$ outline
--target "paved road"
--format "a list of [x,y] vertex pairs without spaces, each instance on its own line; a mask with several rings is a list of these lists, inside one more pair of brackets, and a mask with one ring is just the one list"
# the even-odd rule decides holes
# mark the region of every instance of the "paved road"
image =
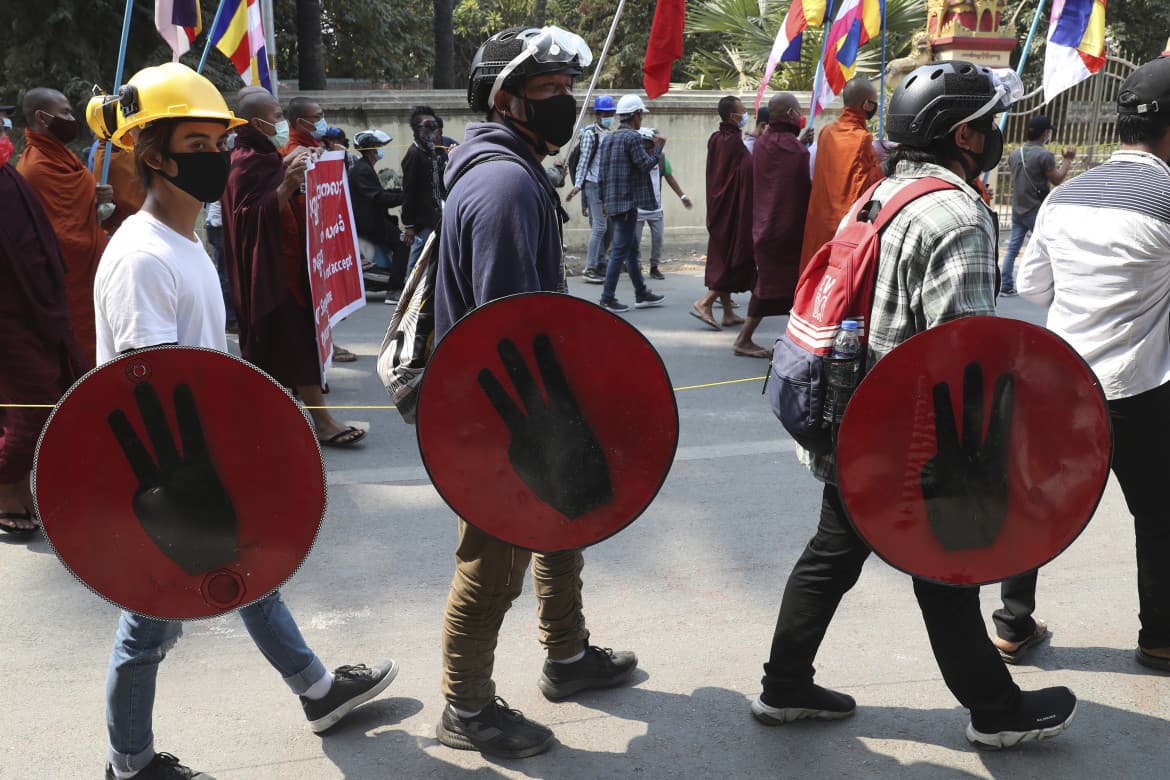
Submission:
[[[1112,481],[1095,519],[1074,546],[1041,574],[1039,614],[1052,623],[1053,641],[1014,675],[1027,689],[1066,683],[1081,696],[1077,720],[1062,738],[1009,753],[977,752],[962,737],[967,719],[939,678],[907,577],[874,558],[839,610],[818,659],[818,681],[855,695],[860,709],[851,720],[768,729],[751,720],[746,703],[756,693],[785,578],[815,525],[820,486],[796,463],[790,444],[753,382],[680,392],[680,455],[657,501],[635,525],[587,553],[585,608],[596,644],[637,650],[641,668],[632,686],[553,705],[534,686],[542,660],[530,591],[517,600],[501,635],[495,679],[508,702],[554,728],[561,743],[545,756],[503,763],[438,746],[433,729],[441,711],[439,643],[441,615],[453,567],[456,522],[425,479],[411,430],[390,411],[346,413],[372,426],[364,449],[327,452],[331,491],[327,521],[311,557],[284,592],[310,643],[330,667],[393,655],[403,670],[388,692],[323,739],[309,732],[298,704],[254,647],[236,616],[187,624],[185,636],[162,667],[156,717],[157,747],[228,780],[411,778],[1068,777],[1118,778],[1163,776],[1170,761],[1170,678],[1147,674],[1131,660],[1137,629],[1132,522]],[[0,542],[0,653],[4,695],[0,709],[0,779],[99,778],[105,756],[104,678],[117,612],[71,579],[42,540],[27,546]],[[627,315],[661,350],[676,387],[762,375],[765,363],[731,355],[731,334],[701,330],[686,311],[702,289],[700,275],[680,272],[655,285],[670,305]],[[373,303],[340,327],[337,340],[363,358],[333,371],[330,402],[380,405],[386,397],[373,373],[373,359],[391,310]],[[1004,302],[1002,314],[1038,321],[1041,313],[1016,299]],[[596,367],[621,382],[621,369],[600,352]],[[761,330],[759,343],[771,343],[784,321],[774,319]],[[573,280],[573,292],[593,296],[598,291]],[[989,587],[984,596],[989,616],[997,594]]]

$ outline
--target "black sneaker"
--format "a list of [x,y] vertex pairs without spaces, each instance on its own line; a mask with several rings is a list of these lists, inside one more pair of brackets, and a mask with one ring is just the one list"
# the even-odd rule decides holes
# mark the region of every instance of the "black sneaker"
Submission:
[[[134,780],[216,780],[213,776],[193,770],[181,764],[176,757],[168,753],[156,753],[151,762],[134,776]],[[105,775],[106,780],[116,780],[116,776],[111,765],[107,764]]]
[[334,681],[328,693],[323,698],[316,700],[300,697],[305,714],[314,733],[321,733],[332,727],[358,706],[372,699],[390,685],[399,671],[397,663],[391,659],[371,668],[364,665],[338,667],[334,672]]
[[629,311],[629,306],[622,303],[615,298],[607,300],[602,298],[599,303],[602,307],[612,312],[619,313],[623,313]]
[[856,702],[852,697],[811,683],[808,689],[782,697],[761,695],[751,702],[751,712],[758,721],[766,725],[773,726],[805,719],[834,720],[842,719],[853,715],[856,709]]
[[1017,290],[1013,287],[1004,287],[1000,292],[1000,297],[1014,297],[1018,295]]
[[604,275],[593,269],[587,269],[583,275],[583,281],[590,284],[604,284]]
[[661,271],[656,267],[652,267],[649,272],[649,276],[654,279],[659,280],[664,280],[665,278]]
[[1042,740],[1056,737],[1070,725],[1075,715],[1077,702],[1075,695],[1066,687],[1054,687],[1035,691],[1022,691],[1019,705],[1014,713],[990,717],[981,717],[973,714],[966,732],[968,740],[977,746],[995,749],[1013,747],[1025,742]]
[[554,741],[553,732],[545,726],[525,718],[521,712],[510,708],[502,698],[497,697],[476,716],[464,719],[458,715],[450,704],[445,707],[436,731],[438,740],[443,745],[457,749],[478,751],[483,754],[507,758],[521,758],[536,755],[547,750]]
[[663,305],[665,296],[653,293],[648,288],[644,293],[636,298],[635,308],[645,308],[658,307]]
[[547,699],[554,700],[563,699],[580,691],[593,688],[607,688],[619,685],[627,680],[637,665],[636,655],[628,651],[616,652],[608,648],[591,646],[586,649],[584,657],[573,663],[557,663],[550,660],[545,661],[542,673],[538,681],[538,686]]

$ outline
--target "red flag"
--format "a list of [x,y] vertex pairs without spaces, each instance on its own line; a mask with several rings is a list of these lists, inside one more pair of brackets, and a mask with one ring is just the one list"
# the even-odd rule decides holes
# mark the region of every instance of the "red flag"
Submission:
[[645,91],[648,98],[652,100],[668,91],[672,64],[683,56],[683,31],[685,19],[685,0],[658,0],[648,42],[647,50],[643,66]]

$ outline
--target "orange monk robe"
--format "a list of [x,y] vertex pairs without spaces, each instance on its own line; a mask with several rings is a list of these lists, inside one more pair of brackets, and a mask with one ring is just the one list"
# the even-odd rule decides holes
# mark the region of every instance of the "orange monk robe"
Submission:
[[[126,218],[140,210],[145,200],[146,194],[139,176],[132,151],[121,149],[115,146],[111,161],[108,183],[113,189],[115,209],[114,214],[100,224],[107,234],[112,235]],[[100,177],[105,155],[106,142],[100,141],[94,155],[93,173],[95,177]]]
[[36,192],[55,232],[66,268],[65,283],[69,317],[74,332],[90,364],[94,364],[96,349],[95,316],[93,297],[94,280],[98,264],[108,241],[96,215],[96,181],[88,169],[75,154],[53,136],[32,131],[26,131],[27,145],[16,169]]
[[873,138],[867,128],[867,116],[860,109],[846,108],[839,119],[822,130],[817,140],[817,151],[812,182],[812,188],[805,225],[800,266],[802,271],[817,250],[834,237],[842,219],[866,189],[883,177],[878,159],[873,147]]

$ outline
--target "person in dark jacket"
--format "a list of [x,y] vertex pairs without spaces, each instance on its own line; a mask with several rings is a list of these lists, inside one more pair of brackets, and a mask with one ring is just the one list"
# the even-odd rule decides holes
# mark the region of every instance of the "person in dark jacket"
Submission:
[[435,140],[439,125],[435,111],[427,106],[415,106],[410,117],[410,126],[414,136],[413,142],[402,161],[403,187],[405,198],[402,208],[402,222],[405,241],[411,247],[406,272],[408,277],[429,235],[440,223],[443,202],[442,181],[447,162],[447,156],[437,152]]
[[348,170],[348,180],[356,229],[362,246],[363,261],[370,249],[373,267],[365,270],[368,289],[371,285],[387,289],[387,300],[398,300],[394,294],[404,288],[407,250],[400,237],[397,218],[389,214],[388,210],[402,205],[404,198],[402,190],[383,188],[375,168],[375,163],[384,158],[384,148],[393,138],[383,131],[372,129],[357,133],[354,139],[359,156]]
[[[468,103],[488,121],[468,125],[464,143],[453,152],[445,182],[450,194],[443,216],[435,294],[436,342],[467,312],[500,297],[518,293],[566,291],[561,229],[568,217],[540,163],[571,139],[577,109],[572,94],[573,79],[593,60],[588,47],[579,36],[554,28],[511,28],[492,37],[477,51],[470,76]],[[455,573],[448,599],[443,628],[443,692],[447,702],[437,728],[438,741],[446,746],[509,758],[532,756],[547,750],[554,741],[551,730],[528,719],[497,697],[492,677],[495,647],[504,615],[519,594],[530,560],[538,603],[541,643],[549,653],[537,685],[548,699],[561,699],[584,689],[611,687],[627,681],[638,663],[634,654],[591,646],[582,610],[582,550],[534,554],[501,541],[460,519]]]

